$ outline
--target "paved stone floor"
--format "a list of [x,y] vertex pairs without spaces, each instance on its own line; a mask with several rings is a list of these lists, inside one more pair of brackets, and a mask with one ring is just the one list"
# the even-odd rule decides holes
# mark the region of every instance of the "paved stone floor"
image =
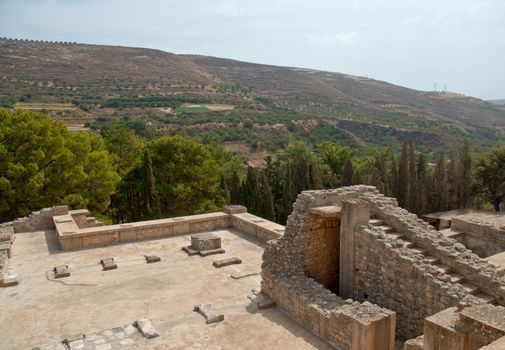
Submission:
[[[190,243],[190,235],[76,251],[60,251],[54,231],[17,234],[8,270],[19,276],[19,286],[0,289],[0,346],[1,350],[43,348],[60,348],[62,339],[75,339],[86,333],[87,343],[75,343],[75,348],[115,349],[119,348],[152,349],[331,349],[328,345],[276,308],[258,311],[247,297],[252,289],[259,289],[260,277],[255,275],[239,279],[230,278],[231,274],[260,271],[263,246],[248,235],[232,230],[222,230],[212,232],[220,236],[226,253],[207,257],[189,256],[180,249]],[[125,331],[136,319],[149,318],[160,333],[159,337],[146,340],[138,332],[127,335]],[[193,310],[194,305],[211,303],[216,310],[226,316],[223,322],[207,325],[204,318]],[[53,266],[67,263],[72,276],[51,282]],[[239,256],[244,263],[216,269],[212,264],[213,260]],[[102,271],[99,260],[113,256],[118,266],[117,270]],[[144,255],[160,255],[161,263],[146,264]],[[94,346],[88,346],[90,338]]]

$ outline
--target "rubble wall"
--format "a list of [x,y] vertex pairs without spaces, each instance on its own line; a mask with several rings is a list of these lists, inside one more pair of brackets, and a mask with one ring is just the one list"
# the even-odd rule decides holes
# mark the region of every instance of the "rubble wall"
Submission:
[[68,213],[68,206],[53,206],[55,207],[45,208],[39,211],[32,212],[30,216],[16,219],[13,223],[14,231],[15,233],[24,232],[28,232],[47,229],[53,229],[55,228],[53,220],[53,216],[59,215],[63,215]]

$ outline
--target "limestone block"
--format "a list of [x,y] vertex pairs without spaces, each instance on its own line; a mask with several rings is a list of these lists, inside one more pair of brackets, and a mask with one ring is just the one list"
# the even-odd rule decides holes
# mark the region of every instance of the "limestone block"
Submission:
[[256,304],[258,309],[261,310],[271,308],[276,306],[276,302],[269,296],[262,292],[254,291],[252,293],[248,295],[248,298],[255,304]]
[[60,266],[55,266],[53,269],[55,277],[56,278],[62,278],[67,277],[71,275],[68,269],[68,265],[58,265]]
[[206,319],[206,323],[208,324],[220,322],[224,320],[224,314],[217,313],[214,309],[213,309],[211,304],[201,304],[194,307],[194,311],[195,311],[199,313]]
[[4,275],[4,276],[0,278],[0,287],[9,287],[18,285],[19,283],[15,275]]
[[232,214],[247,213],[247,209],[245,206],[239,205],[229,205],[223,209],[223,213],[224,212],[228,214]]
[[117,269],[117,267],[118,267],[116,263],[114,263],[114,258],[105,258],[107,259],[102,259],[100,262],[102,265],[104,271],[108,270]]
[[149,319],[140,319],[135,322],[134,325],[144,337],[149,339],[160,336],[159,335],[159,334],[152,323]]
[[204,233],[191,236],[191,247],[195,250],[199,251],[210,250],[221,248],[221,238],[211,233]]
[[146,261],[148,264],[151,263],[160,262],[161,260],[162,259],[158,256],[154,255],[146,255],[145,257]]
[[413,339],[407,340],[404,344],[404,350],[423,350],[423,336],[419,336],[419,337]]
[[233,257],[227,259],[217,260],[213,261],[213,265],[217,268],[218,268],[234,264],[241,264],[243,260],[237,257]]
[[258,273],[252,272],[239,272],[241,273],[230,274],[231,278],[236,279],[241,279],[246,277],[255,276],[253,275],[258,275]]

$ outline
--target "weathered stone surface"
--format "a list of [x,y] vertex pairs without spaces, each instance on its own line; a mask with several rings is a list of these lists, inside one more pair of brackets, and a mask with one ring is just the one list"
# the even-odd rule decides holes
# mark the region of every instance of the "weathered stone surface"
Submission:
[[144,337],[149,339],[160,336],[159,335],[159,334],[152,323],[149,319],[140,319],[135,322],[134,325]]
[[248,295],[248,297],[257,307],[260,310],[271,308],[276,306],[276,302],[269,296],[259,291],[253,291],[252,293]]
[[258,275],[258,273],[254,272],[242,272],[238,273],[235,273],[230,275],[231,278],[236,279],[240,279],[252,276]]
[[149,264],[150,263],[154,263],[162,261],[160,260],[162,259],[158,256],[154,255],[146,255],[145,258],[147,263]]
[[224,212],[228,214],[234,214],[247,213],[247,209],[245,206],[239,205],[229,205],[223,209],[223,213]]
[[198,254],[203,257],[217,254],[221,254],[225,253],[225,249],[221,248],[216,248],[218,249],[213,249],[209,250],[199,251],[199,253]]
[[237,257],[233,257],[227,259],[217,260],[213,261],[213,266],[215,266],[217,268],[235,264],[241,264],[243,260]]
[[212,250],[221,248],[221,238],[214,234],[210,233],[205,233],[201,234],[191,235],[191,248],[195,250],[200,251]]
[[16,276],[14,275],[5,275],[1,276],[0,274],[0,287],[10,287],[15,286],[19,284],[19,282]]
[[208,324],[220,322],[224,320],[224,314],[218,313],[214,310],[211,304],[201,304],[194,307],[194,311],[198,312],[199,313],[206,319],[206,323]]

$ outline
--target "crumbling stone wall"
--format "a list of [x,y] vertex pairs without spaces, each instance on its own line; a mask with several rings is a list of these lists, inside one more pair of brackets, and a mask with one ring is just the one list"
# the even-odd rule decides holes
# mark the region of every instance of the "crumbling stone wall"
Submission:
[[[335,190],[307,191],[299,195],[294,205],[294,209],[288,220],[285,232],[282,238],[268,242],[263,255],[262,274],[262,290],[277,301],[278,305],[338,349],[394,349],[395,313],[376,305],[343,299],[309,276],[317,267],[316,258],[318,241],[323,247],[322,252],[329,251],[321,240],[325,237],[331,237],[330,232],[334,230],[336,236],[339,223],[337,215],[331,220],[327,220],[327,227],[323,228],[325,219],[319,218],[310,212],[310,208],[330,206],[338,212],[338,207],[346,200],[352,199],[369,192],[377,193],[375,188],[367,186],[354,186]],[[321,263],[326,265],[327,259],[321,259]],[[330,274],[324,272],[323,277]]]
[[397,315],[397,338],[404,340],[416,337],[423,333],[424,318],[449,307],[454,306],[467,297],[465,291],[460,287],[442,280],[432,273],[433,266],[424,263],[416,258],[416,256],[407,249],[403,249],[395,245],[394,241],[386,239],[385,235],[381,237],[380,232],[374,232],[365,225],[356,231],[354,292],[353,299],[361,301],[368,301],[395,311]]
[[55,207],[46,208],[31,213],[30,216],[16,219],[13,223],[14,232],[29,232],[39,230],[50,229],[54,229],[53,216],[60,215],[64,215],[68,213],[68,206],[53,206]]

